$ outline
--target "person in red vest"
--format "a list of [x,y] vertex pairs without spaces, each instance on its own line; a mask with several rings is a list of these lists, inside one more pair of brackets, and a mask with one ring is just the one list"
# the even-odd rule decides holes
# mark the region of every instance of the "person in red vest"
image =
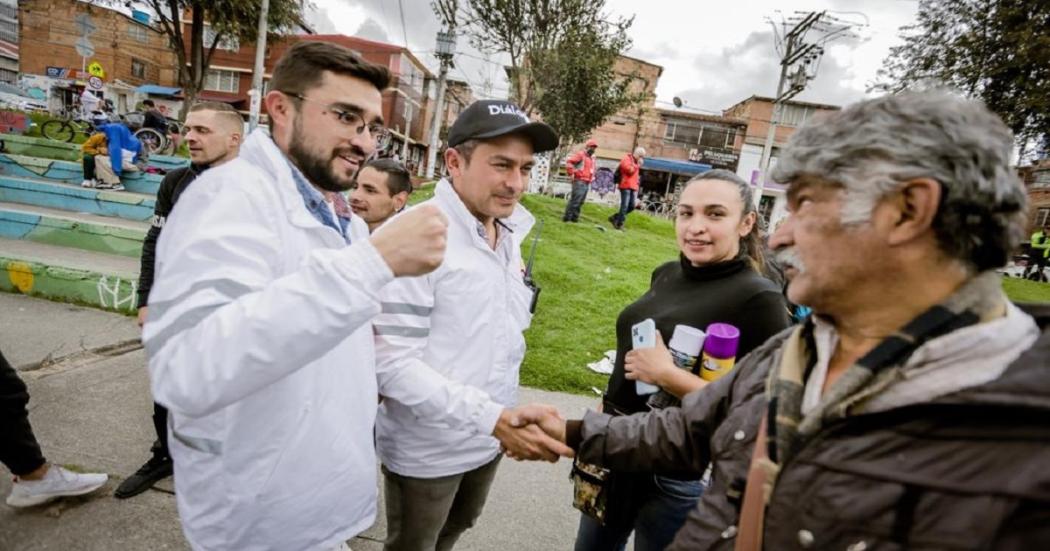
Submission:
[[628,214],[635,209],[640,179],[640,169],[646,153],[643,147],[637,146],[631,154],[626,154],[621,160],[614,179],[618,184],[621,198],[620,209],[617,213],[610,215],[609,220],[615,229],[622,230]]
[[572,182],[572,191],[562,219],[563,222],[578,222],[580,212],[595,173],[595,165],[594,154],[598,145],[596,140],[590,139],[585,143],[585,148],[569,156],[566,162],[566,171]]

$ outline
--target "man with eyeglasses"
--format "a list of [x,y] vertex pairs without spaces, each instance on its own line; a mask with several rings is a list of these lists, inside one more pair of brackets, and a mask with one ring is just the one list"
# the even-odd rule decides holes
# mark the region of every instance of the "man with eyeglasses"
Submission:
[[435,207],[416,208],[369,235],[364,221],[326,206],[325,194],[347,191],[360,167],[384,137],[381,92],[389,83],[388,69],[363,61],[345,47],[306,40],[291,47],[274,68],[270,91],[264,99],[273,137],[258,129],[245,140],[238,158],[206,172],[183,194],[158,244],[156,271],[144,333],[154,398],[169,409],[169,445],[175,468],[176,497],[185,535],[194,549],[337,549],[373,523],[376,507],[376,475],[373,430],[378,397],[371,320],[380,311],[379,290],[396,277],[424,275],[443,262],[448,221]]

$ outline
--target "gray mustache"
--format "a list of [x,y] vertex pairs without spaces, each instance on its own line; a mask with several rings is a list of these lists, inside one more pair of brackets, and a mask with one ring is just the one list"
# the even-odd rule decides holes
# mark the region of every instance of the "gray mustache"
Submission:
[[784,268],[790,267],[794,268],[800,273],[805,271],[804,264],[797,252],[793,247],[789,247],[776,251],[774,256],[777,262]]

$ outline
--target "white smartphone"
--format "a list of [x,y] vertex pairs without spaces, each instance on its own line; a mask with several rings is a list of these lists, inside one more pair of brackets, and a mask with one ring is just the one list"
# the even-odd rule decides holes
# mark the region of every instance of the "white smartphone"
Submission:
[[[652,348],[656,346],[656,329],[655,322],[650,318],[636,324],[632,328],[632,345],[633,349]],[[646,395],[654,393],[658,391],[659,387],[636,379],[636,393],[639,395]]]

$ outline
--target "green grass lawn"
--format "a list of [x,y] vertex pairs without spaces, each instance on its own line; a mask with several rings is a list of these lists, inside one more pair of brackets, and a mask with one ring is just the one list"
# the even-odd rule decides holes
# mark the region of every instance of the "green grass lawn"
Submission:
[[[567,224],[560,221],[566,201],[537,195],[526,195],[521,203],[545,224],[537,250],[533,276],[542,289],[537,310],[526,336],[528,350],[521,372],[521,383],[527,386],[593,395],[592,386],[604,391],[608,377],[588,370],[585,364],[599,360],[604,352],[615,348],[615,320],[620,311],[648,289],[651,272],[662,263],[678,258],[671,221],[640,214],[629,216],[626,232],[611,230],[606,218],[613,212],[612,208],[586,203],[579,224]],[[1004,278],[1004,288],[1011,299],[1020,302],[1050,302],[1050,285],[1008,278]],[[414,192],[411,199],[414,204],[433,195],[433,185],[426,185]],[[523,246],[522,255],[527,259],[532,236]]]
[[1003,278],[1003,287],[1007,295],[1015,302],[1023,303],[1050,302],[1050,284],[1014,278]]

